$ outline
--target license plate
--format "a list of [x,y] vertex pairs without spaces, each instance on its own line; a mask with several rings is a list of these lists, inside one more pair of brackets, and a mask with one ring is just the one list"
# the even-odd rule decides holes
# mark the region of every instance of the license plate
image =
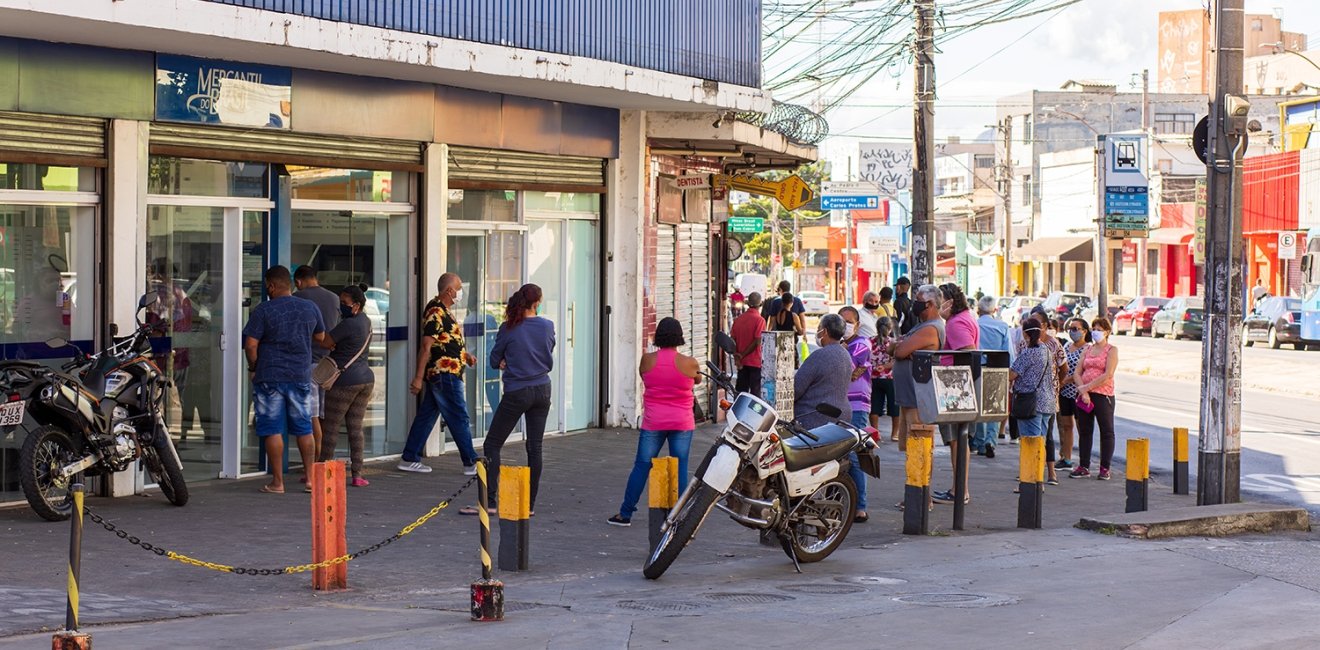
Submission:
[[25,415],[26,405],[26,401],[17,401],[0,406],[0,426],[16,426],[22,424]]

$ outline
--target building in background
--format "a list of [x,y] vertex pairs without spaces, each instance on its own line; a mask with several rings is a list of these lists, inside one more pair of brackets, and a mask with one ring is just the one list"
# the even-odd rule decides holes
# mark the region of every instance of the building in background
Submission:
[[[1213,37],[1208,12],[1201,9],[1159,13],[1157,88],[1161,93],[1189,93],[1206,94],[1211,90],[1210,60]],[[1265,14],[1246,14],[1244,22],[1244,55],[1248,57],[1245,78],[1249,89],[1262,86],[1254,83],[1252,57],[1272,50],[1301,51],[1308,49],[1306,34],[1284,31],[1281,16]],[[1262,94],[1287,94],[1282,91],[1272,88]]]

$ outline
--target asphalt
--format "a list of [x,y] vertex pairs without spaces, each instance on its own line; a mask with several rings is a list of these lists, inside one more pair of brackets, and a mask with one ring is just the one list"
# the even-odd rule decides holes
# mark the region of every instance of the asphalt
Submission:
[[[1081,517],[1122,511],[1125,497],[1120,465],[1113,481],[1067,480],[1045,489],[1044,530],[1016,529],[1016,446],[1001,445],[997,459],[973,458],[966,531],[951,531],[952,506],[935,505],[930,536],[904,536],[895,503],[902,494],[902,459],[891,442],[881,449],[883,477],[870,485],[871,521],[855,526],[839,553],[797,574],[780,548],[759,545],[756,534],[715,513],[661,581],[646,581],[639,573],[648,546],[644,515],[630,528],[609,527],[604,520],[616,511],[635,450],[635,431],[598,430],[547,440],[545,473],[531,533],[531,570],[496,573],[506,584],[507,621],[490,625],[468,622],[468,584],[479,577],[477,521],[448,509],[411,534],[349,564],[347,592],[313,593],[309,575],[239,576],[188,566],[144,551],[90,524],[83,543],[83,623],[102,647],[140,646],[163,647],[298,647],[411,645],[437,647],[484,641],[506,647],[711,647],[757,640],[760,646],[781,647],[828,638],[866,648],[907,640],[914,647],[1055,645],[1161,647],[1204,639],[1209,647],[1249,647],[1318,640],[1312,627],[1280,625],[1249,633],[1239,626],[1253,617],[1312,616],[1320,612],[1320,551],[1315,533],[1285,533],[1269,537],[1138,541],[1074,529]],[[188,507],[174,509],[159,496],[89,500],[93,510],[145,541],[201,560],[248,567],[281,567],[310,561],[309,496],[259,494],[260,479],[196,484]],[[0,647],[32,647],[62,625],[68,525],[43,522],[24,508],[0,510]],[[348,547],[355,551],[388,537],[466,482],[455,456],[428,460],[438,471],[424,475],[400,473],[387,463],[369,465],[370,487],[348,489]],[[1194,497],[1174,495],[1161,475],[1149,486],[1152,510],[1194,505]],[[949,487],[948,454],[937,452],[935,488]],[[702,454],[716,433],[708,426],[694,440],[693,457]],[[522,449],[510,448],[505,462],[516,465]],[[459,502],[475,502],[470,488]]]

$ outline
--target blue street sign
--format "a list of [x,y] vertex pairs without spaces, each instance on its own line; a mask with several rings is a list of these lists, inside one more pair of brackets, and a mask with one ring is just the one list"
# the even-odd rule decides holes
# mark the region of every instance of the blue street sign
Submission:
[[1149,205],[1148,188],[1139,186],[1132,187],[1126,186],[1107,186],[1105,194],[1105,215],[1139,215],[1144,217],[1149,214]]
[[879,196],[845,195],[821,195],[821,210],[827,210],[842,209],[846,210],[859,209],[878,209],[879,205]]

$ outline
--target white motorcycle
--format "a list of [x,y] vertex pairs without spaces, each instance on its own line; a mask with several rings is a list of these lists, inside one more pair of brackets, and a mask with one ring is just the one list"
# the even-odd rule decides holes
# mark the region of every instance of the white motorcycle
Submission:
[[[816,410],[834,421],[807,431],[794,420],[781,420],[771,404],[750,393],[739,393],[730,404],[721,405],[727,412],[726,428],[700,464],[663,525],[661,537],[645,563],[643,573],[647,579],[658,579],[695,535],[712,509],[717,508],[742,525],[774,533],[799,572],[801,563],[824,560],[843,543],[855,518],[858,490],[848,473],[848,455],[856,451],[862,471],[878,479],[880,462],[874,452],[876,443],[867,433],[839,420],[839,410],[823,403]],[[702,373],[731,395],[736,394],[729,376],[708,360],[709,373]],[[721,332],[715,335],[717,347],[732,355],[737,351],[731,338]]]

